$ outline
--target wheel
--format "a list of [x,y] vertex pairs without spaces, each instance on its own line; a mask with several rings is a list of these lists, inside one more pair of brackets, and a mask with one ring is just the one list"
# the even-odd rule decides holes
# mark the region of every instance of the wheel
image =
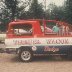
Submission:
[[20,54],[19,52],[19,57],[21,61],[26,62],[30,62],[32,59],[33,55],[31,51],[27,49],[28,50],[25,49],[23,50],[21,50]]

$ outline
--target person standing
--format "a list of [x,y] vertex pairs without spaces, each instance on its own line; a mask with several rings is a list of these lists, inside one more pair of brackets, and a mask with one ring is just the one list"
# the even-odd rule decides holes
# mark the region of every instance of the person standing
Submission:
[[59,26],[57,22],[56,26],[55,26],[52,28],[53,32],[58,33],[59,31]]

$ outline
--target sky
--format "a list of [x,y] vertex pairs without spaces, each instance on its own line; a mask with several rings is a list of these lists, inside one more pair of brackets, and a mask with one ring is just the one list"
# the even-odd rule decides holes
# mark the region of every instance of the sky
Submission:
[[[46,0],[46,1],[46,3],[47,7],[50,3],[54,3],[58,6],[62,6],[63,5],[65,0]],[[40,2],[40,3],[44,1],[45,1],[45,0],[37,0]]]
[[[46,6],[46,10],[47,9],[49,4],[54,3],[56,4],[54,5],[61,6],[65,3],[63,2],[67,0],[46,0]],[[40,4],[41,2],[44,6],[45,4],[44,2],[45,0],[38,0]],[[27,7],[26,9],[27,11],[29,7]],[[22,0],[20,1],[24,1],[26,0]]]
[[[67,0],[46,0],[46,6],[47,5],[51,4],[49,3],[54,3],[58,6],[62,6],[64,2],[65,1]],[[45,0],[38,0],[40,4],[41,3],[45,1]],[[23,1],[28,1],[26,0],[20,0]]]
[[[46,3],[47,7],[50,3],[54,3],[58,6],[61,6],[65,3],[63,2],[67,0],[46,0]],[[38,3],[43,3],[43,5],[45,0],[37,0],[40,2]],[[23,1],[28,1],[26,0],[20,0]],[[0,4],[1,6],[1,2]]]

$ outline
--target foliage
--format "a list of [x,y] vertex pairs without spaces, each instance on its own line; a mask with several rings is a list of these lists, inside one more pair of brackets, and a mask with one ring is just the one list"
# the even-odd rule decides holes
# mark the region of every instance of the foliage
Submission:
[[65,3],[65,20],[70,23],[72,23],[72,0],[67,0]]
[[46,10],[46,15],[47,17],[45,18],[49,19],[62,20],[64,19],[64,8],[59,6],[58,8],[55,4],[51,3],[53,4],[50,4],[48,10]]
[[43,18],[43,15],[44,11],[41,4],[38,4],[38,0],[32,0],[32,2],[29,10],[30,14],[30,17],[35,19],[38,18],[36,19]]
[[[8,24],[10,21],[16,19],[14,18],[19,19],[43,19],[43,18],[47,19],[51,19],[54,20],[52,19],[58,20],[65,21],[69,23],[72,23],[72,0],[66,0],[63,6],[57,6],[53,3],[48,6],[48,9],[46,9],[46,12],[43,8],[43,7],[42,3],[39,3],[38,0],[23,0],[25,1],[17,0],[0,0],[0,22],[1,20],[0,25],[0,30],[5,30],[7,28]],[[26,9],[27,7],[27,11]]]
[[[6,30],[9,22],[15,19],[20,18],[22,14],[25,12],[25,8],[27,6],[24,1],[24,3],[18,0],[1,0],[0,2],[2,2],[2,8],[0,9],[2,12],[0,13],[0,21],[1,21],[0,30]],[[22,3],[22,6],[21,3]],[[3,5],[3,4],[5,4]],[[20,4],[20,5],[19,5]],[[24,5],[25,4],[25,5]]]
[[12,13],[11,18],[14,19],[15,15],[16,15],[18,2],[17,0],[5,0],[5,4],[6,6],[11,12]]

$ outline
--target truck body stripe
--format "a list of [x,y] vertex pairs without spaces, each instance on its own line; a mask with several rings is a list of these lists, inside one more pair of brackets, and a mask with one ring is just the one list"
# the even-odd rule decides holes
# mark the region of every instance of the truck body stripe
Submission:
[[53,38],[55,37],[51,38],[53,37],[49,38],[15,38],[9,39],[5,39],[5,43],[7,48],[18,48],[22,46],[47,46],[45,45],[52,46],[59,46],[62,45],[60,46],[72,45],[72,37],[65,37],[61,38],[63,37],[57,38]]

